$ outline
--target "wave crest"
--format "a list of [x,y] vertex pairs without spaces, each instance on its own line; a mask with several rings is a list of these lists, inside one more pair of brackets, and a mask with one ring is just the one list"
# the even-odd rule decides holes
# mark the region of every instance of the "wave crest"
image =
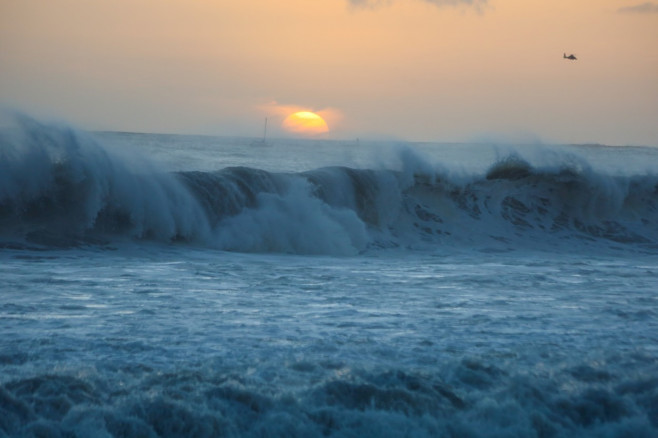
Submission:
[[203,210],[185,187],[177,182],[173,176],[147,168],[137,171],[129,166],[126,161],[102,147],[92,137],[63,126],[48,126],[24,116],[16,116],[14,126],[0,133],[0,221],[3,233],[22,234],[30,240],[63,244],[84,241],[94,233],[126,234],[134,237],[164,239],[204,239],[209,229]]

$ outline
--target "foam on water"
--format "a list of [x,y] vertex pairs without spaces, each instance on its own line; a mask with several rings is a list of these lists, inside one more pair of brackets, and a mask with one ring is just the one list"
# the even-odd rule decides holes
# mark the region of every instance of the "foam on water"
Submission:
[[106,252],[86,250],[39,252],[4,250],[0,269],[4,280],[0,352],[0,431],[9,436],[356,436],[654,436],[658,428],[658,379],[655,257],[639,256],[627,260],[533,253],[498,255],[463,253],[434,258],[401,256],[340,258],[237,255],[206,250],[147,247]]

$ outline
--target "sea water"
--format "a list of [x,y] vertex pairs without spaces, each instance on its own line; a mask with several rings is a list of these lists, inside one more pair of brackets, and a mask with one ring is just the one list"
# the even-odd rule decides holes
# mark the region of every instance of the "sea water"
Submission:
[[273,140],[268,147],[252,146],[250,139],[117,133],[88,133],[19,116],[4,125],[0,143],[0,436],[168,436],[507,437],[654,436],[658,435],[658,152],[652,148],[478,144],[413,144],[354,141]]

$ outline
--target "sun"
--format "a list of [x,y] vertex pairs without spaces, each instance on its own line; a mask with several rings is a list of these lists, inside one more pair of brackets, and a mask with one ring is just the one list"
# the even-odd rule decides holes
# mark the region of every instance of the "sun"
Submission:
[[323,118],[317,114],[309,111],[299,111],[290,115],[283,121],[282,126],[286,131],[298,134],[302,134],[313,135],[325,133],[329,131],[329,127]]

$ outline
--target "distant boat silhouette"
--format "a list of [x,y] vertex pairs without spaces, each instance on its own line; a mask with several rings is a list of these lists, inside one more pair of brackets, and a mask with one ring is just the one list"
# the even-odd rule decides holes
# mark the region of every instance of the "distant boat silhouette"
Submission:
[[564,54],[563,52],[563,58],[566,59],[573,60],[577,60],[576,56],[574,54],[570,54],[568,57],[565,52]]
[[264,129],[263,138],[259,140],[255,140],[251,142],[251,146],[267,146],[271,145],[266,141],[267,128],[267,124],[268,120],[269,119],[265,118]]

